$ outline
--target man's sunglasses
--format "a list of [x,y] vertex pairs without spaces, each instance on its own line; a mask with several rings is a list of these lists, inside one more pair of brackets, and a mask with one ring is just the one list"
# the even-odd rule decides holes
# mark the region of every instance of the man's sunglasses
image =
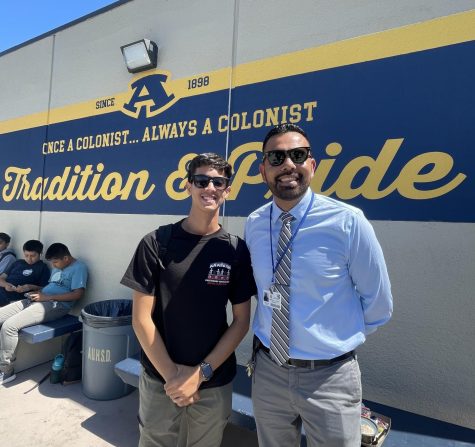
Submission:
[[196,187],[201,189],[206,188],[211,181],[217,190],[222,190],[226,189],[229,184],[230,179],[225,177],[212,177],[205,175],[200,174],[196,174],[191,176],[191,181]]
[[267,159],[272,166],[278,166],[282,165],[288,156],[294,164],[303,164],[311,155],[310,151],[311,147],[299,147],[294,149],[286,150],[272,150],[268,151],[263,154],[263,160]]

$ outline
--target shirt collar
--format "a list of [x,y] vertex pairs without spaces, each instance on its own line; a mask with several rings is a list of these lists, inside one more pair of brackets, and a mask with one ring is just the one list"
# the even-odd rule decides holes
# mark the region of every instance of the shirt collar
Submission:
[[[306,192],[302,198],[293,208],[288,211],[296,220],[296,221],[300,221],[303,217],[308,207],[313,194],[311,188],[309,187]],[[273,200],[272,207],[273,205],[272,216],[272,224],[275,225],[279,220],[281,214],[284,211],[280,209]]]

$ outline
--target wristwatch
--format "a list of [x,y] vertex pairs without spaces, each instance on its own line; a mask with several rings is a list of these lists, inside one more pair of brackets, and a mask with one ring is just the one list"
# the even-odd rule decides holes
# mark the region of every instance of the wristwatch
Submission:
[[204,362],[201,362],[199,366],[200,366],[201,376],[204,382],[205,381],[209,381],[213,376],[214,372],[210,364],[206,362],[202,361]]

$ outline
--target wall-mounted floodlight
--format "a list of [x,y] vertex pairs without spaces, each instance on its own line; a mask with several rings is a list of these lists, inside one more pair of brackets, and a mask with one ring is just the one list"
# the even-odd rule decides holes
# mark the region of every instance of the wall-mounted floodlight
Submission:
[[135,73],[157,67],[157,62],[158,48],[156,43],[147,39],[143,39],[120,47],[128,70],[131,73]]

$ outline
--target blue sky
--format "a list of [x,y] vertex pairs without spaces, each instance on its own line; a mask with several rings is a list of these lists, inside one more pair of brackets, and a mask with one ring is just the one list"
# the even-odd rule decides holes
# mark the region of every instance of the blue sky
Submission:
[[4,51],[8,49],[88,14],[108,5],[115,3],[118,0],[0,0],[0,52]]

